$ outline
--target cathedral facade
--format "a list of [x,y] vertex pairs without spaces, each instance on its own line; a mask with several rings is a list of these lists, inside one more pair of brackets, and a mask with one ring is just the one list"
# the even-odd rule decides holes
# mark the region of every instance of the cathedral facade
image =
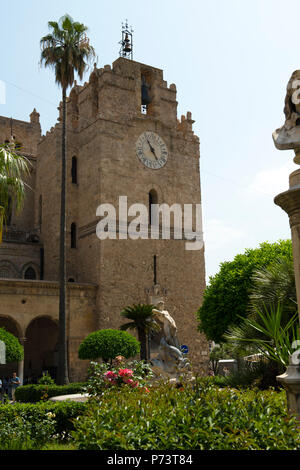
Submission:
[[[175,219],[170,222],[170,237],[164,238],[159,224],[158,237],[145,236],[151,228],[151,210],[143,236],[133,239],[124,235],[133,218],[129,210],[125,221],[120,219],[119,211],[120,197],[126,198],[127,208],[142,204],[150,209],[152,204],[179,205],[201,205],[199,161],[199,140],[192,130],[193,120],[190,112],[177,120],[176,85],[164,82],[162,70],[121,57],[110,66],[93,70],[87,83],[82,86],[74,85],[67,100],[67,253],[68,306],[67,321],[69,372],[71,381],[84,380],[88,362],[78,359],[78,345],[90,332],[105,328],[119,328],[122,323],[120,313],[125,306],[141,303],[156,303],[163,298],[166,308],[175,319],[180,343],[188,346],[190,359],[196,369],[204,370],[208,364],[208,343],[198,331],[195,313],[200,306],[205,285],[204,248],[186,250],[186,237],[176,237]],[[30,161],[30,173],[24,209],[19,215],[12,208],[0,248],[0,325],[15,334],[24,346],[24,362],[6,368],[15,367],[21,377],[39,376],[46,369],[55,377],[57,365],[59,278],[59,245],[61,158],[61,108],[60,104],[58,123],[42,137],[37,110],[31,113],[29,122],[0,117],[0,141],[5,142],[13,136],[17,148]],[[116,208],[116,235],[99,238],[97,228],[101,218],[96,209],[103,204]]]

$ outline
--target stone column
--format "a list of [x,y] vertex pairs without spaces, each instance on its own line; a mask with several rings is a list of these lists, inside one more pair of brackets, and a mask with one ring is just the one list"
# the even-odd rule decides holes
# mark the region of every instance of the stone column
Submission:
[[[21,385],[23,385],[24,379],[24,358],[23,360],[18,362],[18,367],[17,376],[19,377]],[[24,349],[24,344],[27,338],[23,337],[18,339],[20,343],[23,347]]]
[[[275,204],[279,205],[288,214],[290,223],[292,237],[294,265],[297,296],[297,302],[300,307],[300,169],[292,173],[289,178],[290,184],[290,189],[287,191],[276,196],[274,200]],[[294,353],[290,358],[290,363],[285,373],[277,377],[277,380],[282,384],[286,391],[287,397],[288,409],[290,413],[299,415],[297,416],[300,421],[300,346],[298,346],[299,351]]]
[[[273,138],[275,146],[280,150],[288,150],[293,149],[295,153],[294,163],[300,164],[300,102],[299,98],[300,86],[300,71],[296,70],[292,75],[288,83],[284,111],[286,119],[284,125],[273,133]],[[300,168],[292,173],[289,178],[289,190],[277,195],[274,200],[275,204],[279,205],[288,215],[291,229],[295,277],[297,294],[298,312],[300,312]],[[282,384],[286,391],[288,407],[289,412],[297,415],[300,422],[300,345],[295,345],[295,352],[291,355],[288,367],[285,373],[276,378]]]
[[293,255],[295,275],[297,295],[297,299],[298,307],[300,304],[300,168],[291,174],[289,178],[289,190],[280,194],[275,197],[274,202],[278,205],[288,214],[291,230],[293,250]]

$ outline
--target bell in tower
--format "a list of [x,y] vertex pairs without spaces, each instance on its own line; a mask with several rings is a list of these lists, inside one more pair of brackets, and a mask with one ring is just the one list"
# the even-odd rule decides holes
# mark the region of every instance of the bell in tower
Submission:
[[122,38],[120,42],[118,43],[121,45],[119,53],[121,57],[122,57],[133,60],[133,30],[131,27],[129,31],[129,29],[127,19],[125,25],[122,22]]
[[141,95],[141,102],[142,106],[147,106],[151,101],[149,94],[149,90],[150,86],[147,84],[146,79],[144,75],[142,75]]

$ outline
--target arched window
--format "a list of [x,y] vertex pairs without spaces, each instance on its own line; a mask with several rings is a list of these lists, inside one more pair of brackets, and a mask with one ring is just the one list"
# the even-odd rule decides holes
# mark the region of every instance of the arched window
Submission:
[[7,260],[3,260],[1,261],[0,262],[0,277],[3,278],[17,279],[20,278],[20,274],[18,270],[15,265],[11,262]]
[[77,230],[76,225],[77,224],[73,223],[71,225],[71,248],[76,248],[77,244]]
[[0,265],[0,278],[11,278],[11,273],[9,269],[5,267],[1,267]]
[[72,182],[73,184],[77,184],[77,158],[78,157],[74,156],[72,158],[72,163],[71,172]]
[[158,204],[158,198],[157,193],[153,188],[149,193],[149,222],[150,226],[152,222],[151,208],[152,204]]
[[36,272],[34,268],[32,267],[28,267],[25,272],[24,275],[24,279],[33,280],[37,279],[36,278]]

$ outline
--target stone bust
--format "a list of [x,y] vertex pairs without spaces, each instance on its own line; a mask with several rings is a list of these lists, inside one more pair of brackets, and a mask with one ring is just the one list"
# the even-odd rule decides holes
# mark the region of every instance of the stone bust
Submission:
[[[287,88],[284,106],[285,122],[283,126],[273,132],[273,138],[275,146],[280,150],[299,149],[300,145],[300,70],[293,71],[293,73],[287,85]],[[295,157],[294,162],[299,164],[299,158]]]

